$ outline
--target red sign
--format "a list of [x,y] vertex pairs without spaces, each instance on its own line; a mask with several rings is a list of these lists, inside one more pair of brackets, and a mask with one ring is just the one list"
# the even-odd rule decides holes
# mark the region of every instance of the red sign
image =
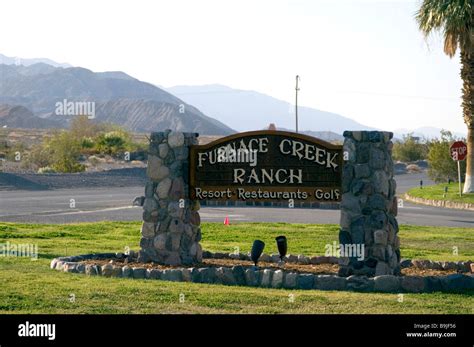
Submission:
[[453,160],[460,161],[465,160],[465,159],[467,155],[467,146],[464,142],[460,141],[456,141],[451,145],[450,150],[450,154],[453,159]]

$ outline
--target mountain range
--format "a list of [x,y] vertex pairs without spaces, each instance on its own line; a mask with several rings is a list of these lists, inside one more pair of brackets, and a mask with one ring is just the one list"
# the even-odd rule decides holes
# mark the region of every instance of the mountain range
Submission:
[[[198,108],[206,114],[221,121],[237,131],[260,129],[267,127],[270,123],[274,123],[278,128],[295,129],[294,106],[288,102],[251,90],[240,90],[217,84],[197,86],[176,86],[168,88],[166,90]],[[335,133],[342,134],[344,130],[373,130],[374,128],[361,124],[349,118],[337,114],[299,105],[298,109],[299,123],[299,129],[310,131]]]
[[9,57],[0,53],[0,64],[13,65],[19,65],[28,66],[39,63],[43,63],[54,67],[64,67],[62,68],[72,67],[70,64],[66,63],[59,63],[47,58],[32,58],[34,59],[15,57]]
[[[197,132],[203,135],[227,135],[239,131],[266,129],[271,122],[279,129],[292,131],[295,127],[294,106],[288,102],[251,90],[234,89],[227,86],[216,84],[196,86],[177,86],[165,88],[141,81],[121,71],[96,72],[64,63],[58,63],[46,58],[32,59],[21,59],[0,54],[0,126],[27,128],[67,128],[73,116],[57,114],[56,104],[65,100],[69,102],[95,102],[95,117],[97,121],[115,123],[136,132],[146,132],[170,129],[182,131]],[[372,130],[375,129],[341,115],[299,105],[299,131],[329,141],[341,141],[343,130]],[[399,129],[394,132],[396,138],[402,138],[402,134],[413,132],[415,136],[430,138],[438,136],[441,129],[430,127],[424,127],[413,130]],[[459,137],[466,134],[453,133]]]
[[[97,121],[115,123],[137,132],[146,132],[164,130],[168,128],[175,130],[197,132],[208,135],[227,135],[235,131],[224,124],[203,114],[200,110],[152,84],[140,81],[122,72],[110,72],[96,73],[84,68],[76,67],[61,68],[40,62],[29,65],[0,64],[0,102],[3,106],[3,113],[0,119],[0,125],[17,126],[23,126],[25,122],[17,122],[19,113],[14,108],[18,106],[26,107],[37,119],[32,123],[36,127],[67,127],[72,117],[56,113],[56,103],[65,101],[70,102],[95,102],[95,117]],[[12,109],[7,112],[8,106]]]

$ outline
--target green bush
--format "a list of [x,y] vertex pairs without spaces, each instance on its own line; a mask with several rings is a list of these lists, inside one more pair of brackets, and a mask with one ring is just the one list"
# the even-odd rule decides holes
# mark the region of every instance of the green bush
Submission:
[[26,152],[27,148],[25,144],[20,142],[15,142],[11,143],[7,140],[8,134],[7,130],[4,128],[0,128],[0,158],[10,161],[17,161],[17,153],[22,158]]
[[394,159],[398,161],[407,162],[412,162],[426,159],[428,152],[428,147],[426,143],[419,142],[416,138],[414,138],[412,133],[403,135],[403,141],[394,143],[392,154]]
[[34,147],[30,153],[28,158],[29,162],[36,165],[41,168],[48,167],[57,172],[69,173],[76,172],[81,172],[85,170],[85,166],[80,164],[78,161],[81,153],[81,143],[70,136],[69,132],[64,131],[54,133],[52,137],[44,140],[40,145]]
[[148,143],[138,143],[133,141],[132,136],[128,131],[119,126],[108,123],[95,123],[86,116],[81,116],[76,118],[72,121],[69,132],[71,137],[81,142],[81,153],[88,155],[96,154],[103,155],[112,155],[116,156],[126,151],[133,152],[147,149]]
[[126,148],[127,140],[127,136],[123,132],[119,131],[113,131],[102,134],[98,137],[97,142],[96,148],[99,153],[114,155],[124,151]]
[[45,138],[41,144],[33,146],[28,156],[26,163],[29,167],[33,166],[36,171],[39,168],[50,168],[58,172],[80,172],[85,170],[85,166],[79,163],[81,155],[89,156],[92,155],[112,155],[116,156],[126,151],[146,150],[147,144],[133,142],[130,133],[123,129],[115,125],[100,123],[94,123],[86,117],[77,117],[73,121],[69,130],[54,133],[50,138]]
[[94,140],[92,138],[88,137],[83,137],[81,141],[81,148],[86,149],[90,149],[94,147]]
[[45,167],[49,167],[53,163],[51,151],[49,147],[45,146],[46,140],[43,140],[43,142],[39,144],[32,146],[25,163],[26,167],[34,166],[38,168]]
[[81,172],[85,170],[85,166],[78,163],[81,152],[81,144],[75,139],[70,137],[70,135],[67,131],[63,131],[56,134],[49,140],[47,144],[52,154],[52,159],[53,161],[52,168],[59,172],[69,173],[74,172]]
[[[457,163],[451,158],[449,149],[452,143],[457,140],[452,134],[451,132],[442,130],[440,138],[433,139],[428,142],[429,153],[428,154],[429,169],[428,174],[437,183],[447,182],[449,180],[458,181],[458,174]],[[461,160],[461,180],[464,180],[464,174],[466,171],[466,162]]]
[[84,138],[94,138],[98,136],[102,132],[106,131],[110,131],[111,126],[101,123],[96,123],[91,120],[86,116],[76,116],[72,121],[69,129],[70,135],[74,138],[78,140]]

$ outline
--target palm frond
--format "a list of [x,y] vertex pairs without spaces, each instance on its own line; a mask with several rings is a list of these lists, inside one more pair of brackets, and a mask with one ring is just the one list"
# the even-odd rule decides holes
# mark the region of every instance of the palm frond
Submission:
[[473,23],[474,21],[474,0],[424,0],[416,14],[416,19],[418,23],[420,31],[427,37],[434,31],[439,31],[443,33],[444,37],[444,52],[451,57],[456,53],[458,47],[471,49],[474,43]]

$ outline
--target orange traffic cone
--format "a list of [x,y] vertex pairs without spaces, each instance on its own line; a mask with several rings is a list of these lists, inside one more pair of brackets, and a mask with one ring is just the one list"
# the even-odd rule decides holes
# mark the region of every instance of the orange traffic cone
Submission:
[[229,225],[230,223],[229,222],[229,218],[227,215],[224,220],[224,225]]

